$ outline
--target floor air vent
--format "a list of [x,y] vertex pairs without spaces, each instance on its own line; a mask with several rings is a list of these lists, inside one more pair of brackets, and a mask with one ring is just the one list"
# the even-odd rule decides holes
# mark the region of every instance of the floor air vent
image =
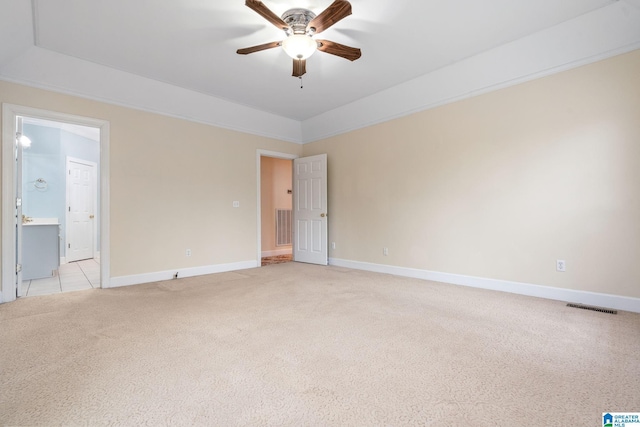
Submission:
[[604,308],[586,305],[569,303],[566,305],[569,307],[582,309],[594,311],[611,314],[617,314],[617,310],[615,310]]

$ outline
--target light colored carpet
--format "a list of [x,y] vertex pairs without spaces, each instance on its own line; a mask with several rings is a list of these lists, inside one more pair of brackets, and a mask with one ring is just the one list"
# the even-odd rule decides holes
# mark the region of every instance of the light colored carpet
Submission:
[[324,426],[353,425],[492,426],[601,425],[602,411],[640,411],[640,315],[623,312],[613,315],[568,308],[559,302],[339,268],[287,263],[249,270],[106,290],[92,290],[28,298],[0,306],[0,423],[4,425],[255,425]]

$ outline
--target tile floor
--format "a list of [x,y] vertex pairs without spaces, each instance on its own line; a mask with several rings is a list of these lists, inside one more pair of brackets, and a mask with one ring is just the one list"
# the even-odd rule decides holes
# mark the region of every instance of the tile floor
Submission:
[[47,278],[30,280],[22,282],[22,290],[24,296],[28,296],[45,295],[57,293],[98,288],[100,287],[100,264],[98,259],[89,259],[60,265],[57,276]]

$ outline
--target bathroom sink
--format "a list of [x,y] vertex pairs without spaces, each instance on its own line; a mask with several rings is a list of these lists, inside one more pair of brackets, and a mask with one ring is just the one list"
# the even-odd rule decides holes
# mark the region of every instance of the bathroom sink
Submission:
[[22,226],[41,225],[59,225],[59,223],[58,218],[28,218],[31,220],[27,222],[23,222]]

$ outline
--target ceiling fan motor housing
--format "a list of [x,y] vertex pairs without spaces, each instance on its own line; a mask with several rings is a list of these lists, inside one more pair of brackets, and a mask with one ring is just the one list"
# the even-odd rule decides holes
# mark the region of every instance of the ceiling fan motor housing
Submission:
[[[290,9],[283,13],[282,19],[289,27],[292,34],[307,34],[307,25],[317,16],[312,11],[302,8],[294,8]],[[310,29],[309,35],[313,34],[312,30]]]

